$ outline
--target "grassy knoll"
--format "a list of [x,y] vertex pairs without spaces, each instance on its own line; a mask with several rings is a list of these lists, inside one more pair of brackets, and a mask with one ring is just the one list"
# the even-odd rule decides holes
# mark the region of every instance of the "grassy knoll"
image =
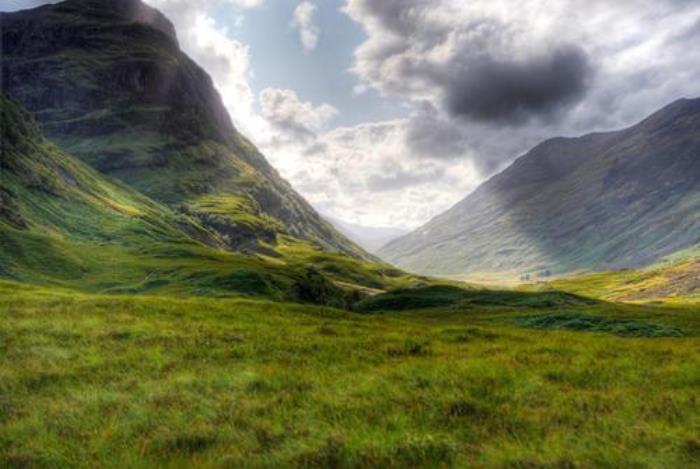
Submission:
[[[523,294],[521,303],[511,294],[494,293],[484,302],[485,292],[452,293],[452,304],[424,304],[418,309],[374,310],[372,314],[249,299],[151,296],[104,296],[0,282],[0,456],[0,467],[137,467],[163,465],[306,467],[399,466],[558,467],[689,467],[700,464],[700,404],[697,391],[700,384],[700,318],[693,306],[642,306],[583,301],[572,295]],[[620,337],[614,330],[599,332],[547,326],[543,316],[560,317],[563,311],[598,325],[602,317],[679,330],[678,337]],[[435,289],[428,289],[417,296],[434,296]]]

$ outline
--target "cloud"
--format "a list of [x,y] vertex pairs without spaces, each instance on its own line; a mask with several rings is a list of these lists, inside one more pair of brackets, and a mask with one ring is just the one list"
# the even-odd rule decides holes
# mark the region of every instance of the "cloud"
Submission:
[[159,9],[174,23],[182,49],[210,74],[238,130],[249,136],[253,136],[264,133],[267,124],[254,110],[255,98],[250,86],[251,71],[250,64],[250,51],[248,46],[233,38],[226,27],[218,25],[211,13],[218,7],[225,6],[239,8],[252,8],[262,4],[262,0],[146,0],[149,4]]
[[265,0],[221,0],[226,3],[243,8],[251,8],[256,7],[262,4]]
[[[696,32],[700,3],[675,0],[631,0],[613,2],[602,0],[545,2],[541,0],[523,0],[516,5],[507,0],[474,0],[467,2],[456,0],[346,0],[344,11],[364,28],[368,38],[356,49],[352,70],[358,77],[360,86],[375,88],[383,94],[415,102],[429,101],[442,112],[468,121],[497,124],[514,123],[526,128],[531,121],[556,119],[577,128],[586,128],[585,123],[595,120],[582,111],[600,111],[597,120],[627,122],[619,113],[611,113],[590,107],[590,101],[608,102],[611,94],[618,93],[616,101],[655,88],[656,92],[662,90],[666,81],[681,82],[679,89],[689,89],[691,80],[678,77],[683,62],[695,68],[699,60],[688,51],[669,51],[668,37],[683,31],[683,40]],[[642,89],[615,87],[630,76],[646,80]],[[660,68],[662,61],[674,67],[668,69]]]
[[442,116],[430,103],[424,103],[423,107],[407,121],[405,137],[405,144],[412,149],[412,154],[426,158],[455,158],[467,156],[468,151],[473,144],[472,140],[469,136],[467,130],[450,119]]
[[[375,89],[382,95],[401,101],[409,111],[402,125],[402,162],[421,159],[447,168],[438,184],[450,176],[457,162],[469,162],[466,172],[454,177],[485,179],[539,142],[556,135],[573,135],[628,126],[678,97],[700,95],[697,78],[700,73],[700,58],[688,44],[700,35],[700,3],[678,0],[629,0],[614,2],[604,0],[547,2],[542,0],[522,0],[516,4],[509,0],[382,0],[345,0],[344,12],[364,29],[367,38],[356,49],[351,71],[358,77],[357,90]],[[454,189],[455,202],[461,198]]]
[[413,120],[406,118],[337,128],[319,133],[303,142],[288,139],[281,145],[276,141],[262,147],[275,166],[317,209],[336,218],[378,226],[386,224],[408,228],[416,226],[454,203],[456,194],[463,194],[474,188],[478,178],[478,172],[470,160],[457,158],[425,159],[414,153],[407,137]]
[[591,72],[586,54],[574,46],[560,49],[548,55],[521,62],[513,61],[497,61],[489,57],[454,63],[445,86],[445,106],[452,115],[466,117],[484,121],[502,121],[506,119],[523,119],[532,114],[549,114],[582,97],[588,88],[588,82]]
[[[351,70],[358,80],[351,92],[389,97],[406,111],[398,118],[375,122],[372,115],[357,125],[332,128],[334,111],[310,95],[300,97],[292,90],[271,89],[256,96],[251,89],[250,49],[213,16],[224,8],[241,13],[260,4],[261,0],[149,0],[174,21],[183,49],[212,74],[237,127],[255,142],[284,177],[318,209],[340,219],[362,224],[415,227],[462,199],[477,184],[544,139],[559,135],[569,136],[627,126],[677,98],[699,96],[700,57],[693,46],[700,38],[700,2],[685,0],[557,0],[380,0],[345,0],[344,12],[365,30],[366,38],[356,47]],[[311,12],[298,18],[308,18],[308,26],[320,19]]]
[[[348,0],[344,11],[365,27],[369,39],[357,49],[353,70],[365,85],[374,87],[385,94],[420,100],[431,100],[450,114],[479,121],[525,120],[533,116],[550,114],[583,97],[588,88],[592,68],[586,52],[579,47],[561,43],[561,39],[553,36],[547,44],[535,44],[526,29],[518,25],[516,19],[507,20],[484,9],[461,7],[447,1],[407,0],[387,0],[380,2],[365,0]],[[470,4],[485,4],[477,1]]]
[[319,40],[320,30],[314,22],[314,16],[317,9],[316,5],[309,1],[305,0],[300,3],[293,12],[292,27],[298,30],[300,42],[306,52],[310,52],[316,48]]
[[700,59],[690,51],[686,37],[695,35],[700,13],[698,4],[645,0],[610,2],[604,0],[547,2],[526,0],[516,6],[508,0],[381,0],[347,0],[344,11],[364,28],[368,38],[356,48],[352,71],[358,78],[356,93],[371,88],[401,101],[407,110],[405,118],[332,129],[296,145],[267,151],[277,167],[318,208],[338,218],[370,224],[412,226],[425,222],[464,197],[477,184],[541,141],[556,135],[573,135],[629,125],[679,96],[698,94],[697,77],[700,72]]
[[337,109],[325,103],[318,106],[300,100],[294,90],[266,88],[260,94],[260,104],[263,117],[279,131],[294,139],[305,141],[316,136],[317,132],[332,118],[338,113]]
[[393,165],[385,167],[381,173],[372,174],[367,180],[367,188],[374,193],[389,191],[394,191],[421,184],[428,183],[441,179],[445,172],[445,168],[436,167],[428,168],[428,171],[417,171],[413,168],[408,170],[401,165]]

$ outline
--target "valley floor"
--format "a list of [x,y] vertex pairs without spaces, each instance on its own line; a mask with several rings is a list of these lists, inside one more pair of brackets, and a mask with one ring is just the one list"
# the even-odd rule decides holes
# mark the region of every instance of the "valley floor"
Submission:
[[521,306],[489,300],[413,311],[362,314],[317,307],[249,300],[126,296],[94,296],[0,282],[0,467],[141,467],[153,465],[235,467],[473,466],[478,467],[688,467],[700,465],[700,320],[696,304],[669,306],[636,306],[597,302],[562,306],[546,303]]

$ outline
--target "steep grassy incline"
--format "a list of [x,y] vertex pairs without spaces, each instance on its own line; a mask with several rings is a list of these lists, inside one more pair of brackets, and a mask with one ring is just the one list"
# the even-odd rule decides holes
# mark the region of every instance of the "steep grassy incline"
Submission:
[[455,274],[473,272],[559,273],[584,269],[602,269],[643,266],[675,251],[692,245],[700,241],[700,99],[675,102],[637,125],[622,131],[589,135],[579,138],[558,138],[542,143],[448,211],[412,233],[389,244],[378,254],[399,266],[413,271],[436,274]]
[[200,223],[217,232],[232,251],[257,251],[261,243],[276,243],[278,234],[286,234],[312,243],[323,249],[369,259],[365,252],[340,234],[316,213],[266,161],[253,145],[235,130],[210,77],[180,50],[171,24],[164,16],[137,0],[70,0],[26,11],[1,15],[3,60],[2,65],[3,90],[18,99],[35,115],[45,135],[65,150],[77,156],[101,172],[116,178],[176,210],[197,218]]
[[[44,276],[58,278],[80,277],[89,270],[90,257],[101,258],[116,243],[125,248],[169,243],[183,246],[224,245],[218,237],[187,217],[180,216],[125,187],[107,180],[96,172],[68,155],[44,139],[31,116],[10,99],[0,95],[2,156],[0,163],[0,274],[23,280]],[[125,255],[111,251],[116,257]],[[107,270],[113,263],[107,262]]]
[[[345,306],[361,297],[363,289],[382,289],[409,283],[415,280],[383,264],[366,263],[343,254],[323,252],[310,243],[282,235],[275,245],[260,244],[264,254],[245,255],[224,250],[227,242],[219,233],[204,226],[194,217],[178,213],[116,181],[112,181],[44,139],[30,114],[12,100],[0,95],[0,138],[0,277],[28,283],[57,285],[94,292],[135,293],[167,293],[215,296],[247,295],[276,300],[288,300]],[[258,223],[254,217],[249,216],[249,224]]]

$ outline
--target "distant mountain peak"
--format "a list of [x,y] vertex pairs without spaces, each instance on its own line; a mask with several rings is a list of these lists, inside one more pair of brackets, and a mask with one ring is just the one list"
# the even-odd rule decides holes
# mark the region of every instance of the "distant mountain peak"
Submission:
[[347,222],[327,215],[326,218],[337,230],[369,252],[374,253],[391,241],[408,233],[408,230],[394,227],[370,226]]
[[700,98],[681,98],[671,103],[652,114],[637,125],[640,126],[648,125],[659,126],[664,121],[671,121],[679,117],[686,117],[697,114],[700,114]]

